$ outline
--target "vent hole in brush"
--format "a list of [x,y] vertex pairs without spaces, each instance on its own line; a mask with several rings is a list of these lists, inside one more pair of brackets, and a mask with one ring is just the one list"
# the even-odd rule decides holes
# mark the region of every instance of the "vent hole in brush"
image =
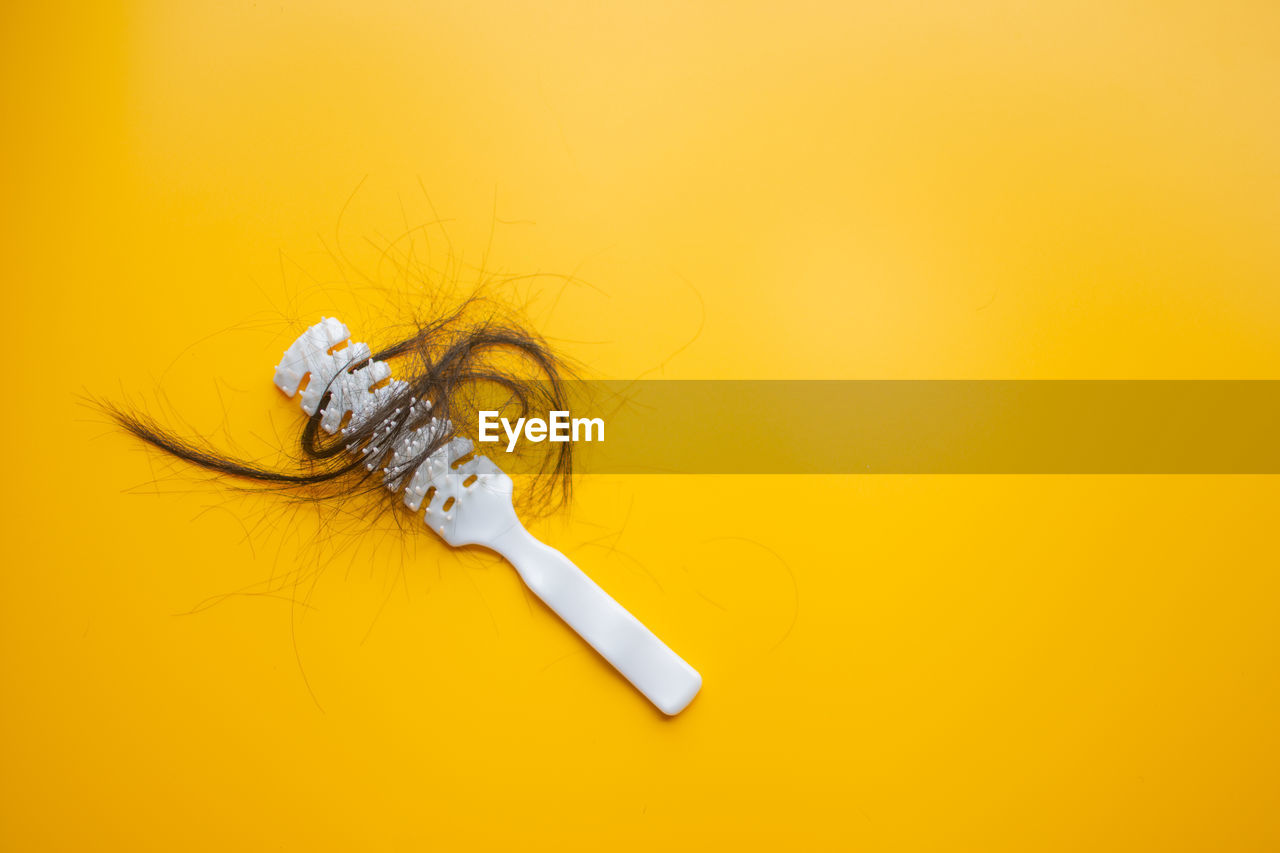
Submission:
[[352,374],[369,365],[371,359],[365,359],[352,365],[346,369],[347,374]]
[[476,456],[475,451],[471,451],[452,462],[450,467],[455,470],[470,461]]
[[430,505],[434,498],[437,492],[437,488],[435,486],[431,486],[424,495],[422,502],[422,508],[429,509]]
[[311,380],[311,373],[307,372],[301,379],[298,386],[298,392],[299,394],[305,391]]
[[448,512],[457,500],[453,497],[449,497],[445,502],[441,511]]
[[367,388],[370,393],[374,392],[391,384],[391,377],[389,376]]
[[345,340],[334,345],[327,350],[327,354],[332,355],[346,348],[349,344],[350,340]]
[[351,411],[347,411],[343,416],[341,420],[338,428],[340,432],[345,430],[351,421],[353,416]]
[[479,475],[475,474],[471,474],[463,483],[463,487],[467,488],[477,481]]

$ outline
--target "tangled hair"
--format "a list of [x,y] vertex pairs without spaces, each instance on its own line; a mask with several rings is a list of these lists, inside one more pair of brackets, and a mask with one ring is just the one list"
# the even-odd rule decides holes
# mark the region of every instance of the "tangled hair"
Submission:
[[[389,385],[365,417],[343,421],[343,427],[330,437],[321,422],[332,393],[327,386],[314,413],[302,423],[296,452],[286,466],[272,467],[222,451],[203,440],[188,439],[167,429],[146,414],[111,403],[99,404],[120,427],[141,441],[177,459],[213,473],[310,499],[342,499],[364,493],[379,494],[399,504],[398,493],[414,469],[457,435],[473,435],[478,409],[498,410],[521,418],[534,411],[568,410],[566,383],[573,376],[563,360],[539,337],[494,304],[474,296],[442,316],[418,320],[404,328],[397,339],[372,353],[371,360],[394,363],[396,383]],[[538,458],[515,463],[536,476],[530,509],[547,511],[569,500],[572,472],[572,442],[539,445]],[[451,424],[451,430],[435,429],[424,448],[406,460],[393,451],[408,434],[434,419]],[[368,363],[367,359],[347,364],[330,383]],[[429,401],[427,409],[414,401]]]

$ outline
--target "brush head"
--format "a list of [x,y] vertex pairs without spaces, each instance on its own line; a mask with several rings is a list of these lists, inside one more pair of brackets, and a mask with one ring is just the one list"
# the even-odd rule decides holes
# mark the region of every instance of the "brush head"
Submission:
[[407,384],[393,378],[388,364],[374,359],[367,343],[351,342],[348,329],[335,318],[324,318],[292,343],[275,369],[275,385],[291,399],[301,391],[300,406],[310,417],[319,414],[321,428],[331,435],[341,432],[345,437],[378,419],[370,437],[347,444],[347,449],[364,457],[368,472],[381,471],[383,483],[392,493],[400,493],[408,509],[421,513],[425,523],[452,546],[474,544],[489,545],[518,522],[512,505],[513,481],[490,460],[474,454],[472,441],[453,434],[452,422],[430,416],[431,402],[410,397]]

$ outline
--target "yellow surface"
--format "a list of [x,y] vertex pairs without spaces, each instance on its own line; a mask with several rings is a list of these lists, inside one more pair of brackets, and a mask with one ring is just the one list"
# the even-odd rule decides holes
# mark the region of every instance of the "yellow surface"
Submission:
[[1280,378],[1280,8],[1273,3],[370,4],[185,3],[5,4],[3,11],[3,258],[8,380],[0,626],[0,845],[4,850],[1274,850],[1280,847],[1280,760],[1276,477],[585,478],[573,510],[538,527],[704,672],[704,693],[679,719],[663,720],[487,556],[450,553],[434,540],[219,489],[136,449],[73,399],[79,392],[131,400],[221,444],[268,455],[299,417],[268,383],[277,355],[304,323],[334,312],[356,328],[414,303],[414,271],[467,286],[481,276],[553,275],[497,284],[595,377]]

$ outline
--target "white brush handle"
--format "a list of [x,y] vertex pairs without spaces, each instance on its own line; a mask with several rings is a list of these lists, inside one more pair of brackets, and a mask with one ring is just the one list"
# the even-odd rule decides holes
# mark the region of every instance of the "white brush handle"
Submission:
[[489,546],[504,556],[516,569],[530,589],[665,714],[676,715],[689,704],[700,688],[703,679],[697,672],[561,553],[539,541],[518,523]]

